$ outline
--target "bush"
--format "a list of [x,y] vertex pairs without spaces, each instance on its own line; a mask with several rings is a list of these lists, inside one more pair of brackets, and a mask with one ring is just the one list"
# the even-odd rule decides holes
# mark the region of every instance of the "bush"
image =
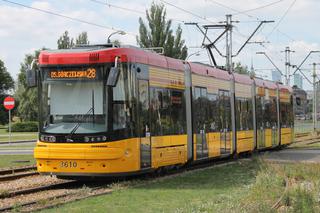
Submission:
[[20,123],[16,123],[12,124],[11,129],[12,132],[37,132],[38,130],[38,123],[36,122],[18,122]]

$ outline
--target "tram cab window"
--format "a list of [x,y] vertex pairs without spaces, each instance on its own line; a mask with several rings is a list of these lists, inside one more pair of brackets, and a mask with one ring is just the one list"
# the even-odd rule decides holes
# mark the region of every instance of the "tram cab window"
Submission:
[[117,83],[115,87],[112,87],[112,122],[113,130],[130,129],[134,128],[133,127],[132,117],[133,111],[133,102],[132,98],[133,96],[132,94],[134,89],[133,87],[134,83],[132,82],[134,78],[130,77],[133,73],[128,71],[127,66],[127,64],[122,64],[119,71],[120,71]]

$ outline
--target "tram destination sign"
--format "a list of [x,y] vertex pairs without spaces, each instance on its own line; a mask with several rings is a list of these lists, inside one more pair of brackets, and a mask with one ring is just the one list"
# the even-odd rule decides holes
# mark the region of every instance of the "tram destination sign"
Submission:
[[51,79],[88,79],[88,80],[92,79],[97,79],[97,72],[95,68],[87,68],[89,69],[81,70],[50,70],[48,74],[48,77]]

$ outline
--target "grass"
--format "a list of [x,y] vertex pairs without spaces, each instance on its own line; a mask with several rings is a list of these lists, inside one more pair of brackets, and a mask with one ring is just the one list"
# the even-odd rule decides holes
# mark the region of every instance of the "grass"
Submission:
[[[11,167],[23,166],[27,165],[31,165],[35,164],[35,158],[34,160],[33,155],[3,155],[1,156],[0,157],[0,168]],[[31,161],[29,162],[25,162],[21,163],[13,162],[15,161]]]
[[145,184],[141,183],[137,184],[134,182],[113,184],[111,187],[116,191],[109,195],[92,198],[64,205],[63,208],[47,210],[44,212],[85,212],[89,211],[94,212],[207,212],[211,212],[212,208],[219,212],[227,210],[237,209],[237,201],[240,201],[244,193],[248,192],[247,186],[253,183],[257,169],[253,163],[237,163],[223,167],[212,168],[199,171],[187,172],[174,177],[169,177],[161,178],[157,180],[149,181]]
[[[43,212],[137,212],[208,212],[314,212],[320,212],[319,196],[320,194],[320,165],[299,163],[295,164],[275,164],[267,163],[258,158],[250,162],[239,162],[233,165],[209,168],[198,171],[188,172],[171,177],[167,177],[145,182],[137,181],[125,182],[127,183],[120,182],[111,186],[115,191],[111,194],[87,199],[63,205],[58,208],[44,210]],[[278,207],[274,209],[270,208],[280,200]]]
[[[14,132],[13,131],[11,139],[13,143],[15,141],[26,140],[36,140],[38,136],[38,133],[36,132]],[[0,143],[3,142],[8,142],[9,140],[9,134],[6,129],[0,128]]]

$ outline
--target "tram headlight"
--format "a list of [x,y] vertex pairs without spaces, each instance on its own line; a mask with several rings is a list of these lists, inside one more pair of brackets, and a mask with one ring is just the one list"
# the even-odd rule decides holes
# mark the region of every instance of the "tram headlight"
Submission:
[[107,138],[106,136],[101,136],[102,135],[98,136],[85,136],[84,138],[84,142],[106,142]]
[[56,142],[56,137],[54,136],[47,136],[49,137],[49,141],[52,142]]
[[56,137],[52,135],[40,135],[40,141],[47,142],[56,142]]

